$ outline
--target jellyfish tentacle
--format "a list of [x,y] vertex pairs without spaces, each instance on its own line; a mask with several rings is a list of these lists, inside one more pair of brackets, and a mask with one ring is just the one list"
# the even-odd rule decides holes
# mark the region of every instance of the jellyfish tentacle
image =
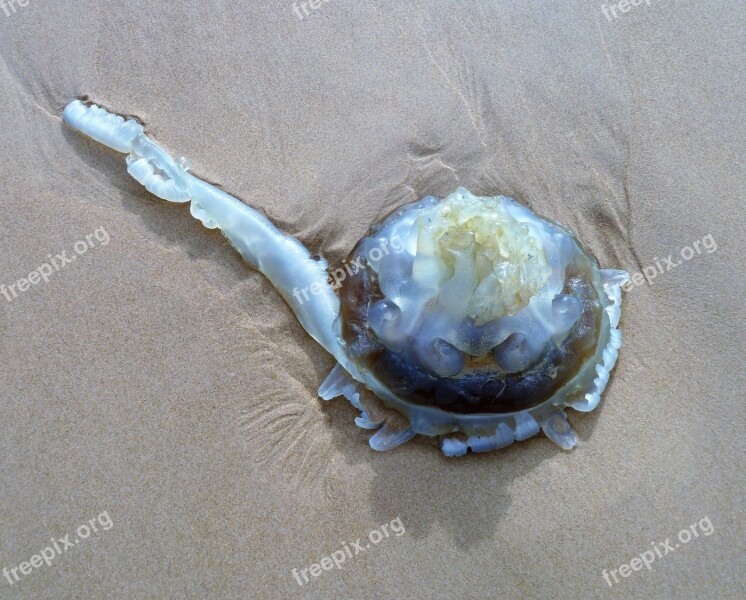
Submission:
[[159,145],[145,134],[142,125],[131,119],[127,120],[95,105],[88,106],[77,100],[70,103],[63,112],[63,119],[75,129],[121,153],[127,153],[128,172],[150,192],[163,200],[174,202],[191,202],[190,213],[208,228],[218,228],[249,264],[267,277],[291,308],[306,331],[330,353],[344,359],[336,333],[335,321],[339,313],[339,299],[328,281],[325,261],[315,260],[308,249],[296,239],[282,232],[263,215],[229,194],[188,173],[191,163],[183,157],[175,159]]

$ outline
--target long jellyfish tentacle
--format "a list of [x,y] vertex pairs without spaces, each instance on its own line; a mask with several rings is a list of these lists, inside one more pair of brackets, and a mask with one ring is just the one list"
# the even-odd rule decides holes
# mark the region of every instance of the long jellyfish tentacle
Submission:
[[[250,265],[267,277],[289,305],[302,325],[312,337],[339,360],[347,362],[341,350],[335,324],[339,311],[339,299],[329,283],[326,261],[313,259],[308,249],[296,239],[282,232],[263,215],[232,196],[189,173],[190,162],[183,158],[175,159],[145,134],[142,126],[134,120],[126,120],[95,105],[88,106],[77,100],[70,103],[63,112],[63,119],[74,128],[117,151],[127,154],[128,172],[150,192],[163,200],[174,202],[191,202],[190,213],[208,228],[219,228]],[[313,296],[307,292],[313,287]]]

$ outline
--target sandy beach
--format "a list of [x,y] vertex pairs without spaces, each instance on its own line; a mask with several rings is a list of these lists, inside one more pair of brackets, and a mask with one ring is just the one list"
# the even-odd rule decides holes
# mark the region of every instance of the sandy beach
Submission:
[[[0,208],[0,532],[0,598],[307,598],[311,599],[734,598],[746,596],[744,395],[745,146],[743,2],[621,1],[615,4],[565,3],[394,1],[150,2],[4,0],[0,5]],[[77,97],[139,120],[164,149],[193,161],[193,172],[253,207],[337,267],[371,225],[400,204],[466,187],[478,195],[508,195],[575,232],[604,267],[625,269],[633,276],[624,293],[620,358],[599,408],[590,413],[568,412],[580,444],[565,452],[542,435],[495,452],[446,459],[433,440],[421,436],[389,452],[374,452],[354,419],[359,413],[342,397],[325,403],[316,393],[335,362],[303,329],[267,279],[247,266],[219,231],[206,229],[181,205],[158,201],[127,174],[125,157],[75,132],[60,119],[65,106]]]

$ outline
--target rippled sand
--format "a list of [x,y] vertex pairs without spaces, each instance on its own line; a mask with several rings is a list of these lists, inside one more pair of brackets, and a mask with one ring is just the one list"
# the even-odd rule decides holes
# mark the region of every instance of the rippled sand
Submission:
[[[599,3],[530,6],[514,2],[371,2],[331,0],[299,14],[289,0],[257,3],[31,2],[0,9],[0,208],[0,283],[18,292],[0,298],[0,567],[13,568],[106,510],[113,523],[17,581],[0,576],[0,597],[21,597],[464,598],[733,598],[743,594],[744,452],[744,145],[742,3],[643,2],[609,19]],[[604,400],[595,413],[569,415],[581,444],[564,453],[543,436],[491,454],[448,460],[425,438],[383,455],[371,451],[347,401],[321,402],[315,392],[334,363],[302,330],[268,282],[245,266],[224,238],[193,220],[186,208],[154,201],[126,172],[124,159],[62,126],[61,109],[76,96],[137,117],[166,149],[193,159],[196,173],[240,197],[337,265],[372,222],[402,202],[464,186],[479,194],[508,194],[577,232],[604,265],[639,273],[662,265],[651,286],[640,277],[627,293],[621,323],[625,343]],[[291,571],[305,568],[399,517],[405,529],[299,586]],[[601,572],[616,569],[707,516],[714,529],[609,586]],[[20,292],[19,282],[62,252],[76,258]],[[685,255],[708,235],[718,249]],[[92,235],[87,251],[75,252]]]

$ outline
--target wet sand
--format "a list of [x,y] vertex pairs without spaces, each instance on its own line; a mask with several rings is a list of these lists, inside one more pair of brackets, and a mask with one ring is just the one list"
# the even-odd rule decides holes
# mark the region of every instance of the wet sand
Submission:
[[[0,9],[0,183],[0,283],[16,291],[0,298],[0,495],[1,565],[19,578],[0,576],[1,597],[432,598],[729,598],[744,596],[744,345],[743,4],[646,1],[611,13],[600,5],[524,6],[518,3],[324,2],[306,10],[286,0],[249,7],[223,3],[32,2]],[[303,330],[267,280],[246,266],[224,238],[192,219],[186,207],[157,201],[127,175],[124,157],[78,135],[60,122],[63,106],[78,96],[140,119],[159,144],[194,161],[194,172],[245,201],[337,266],[371,224],[399,204],[430,194],[443,196],[462,184],[477,194],[508,194],[575,231],[604,265],[640,274],[624,297],[620,359],[601,404],[593,413],[568,415],[581,443],[566,453],[541,436],[497,452],[446,460],[431,440],[419,437],[392,452],[374,453],[352,419],[359,413],[342,398],[325,404],[315,393],[334,363]],[[66,534],[80,542],[38,567],[18,567]],[[342,548],[347,557],[339,570],[310,567]],[[650,570],[632,559],[659,550]]]

